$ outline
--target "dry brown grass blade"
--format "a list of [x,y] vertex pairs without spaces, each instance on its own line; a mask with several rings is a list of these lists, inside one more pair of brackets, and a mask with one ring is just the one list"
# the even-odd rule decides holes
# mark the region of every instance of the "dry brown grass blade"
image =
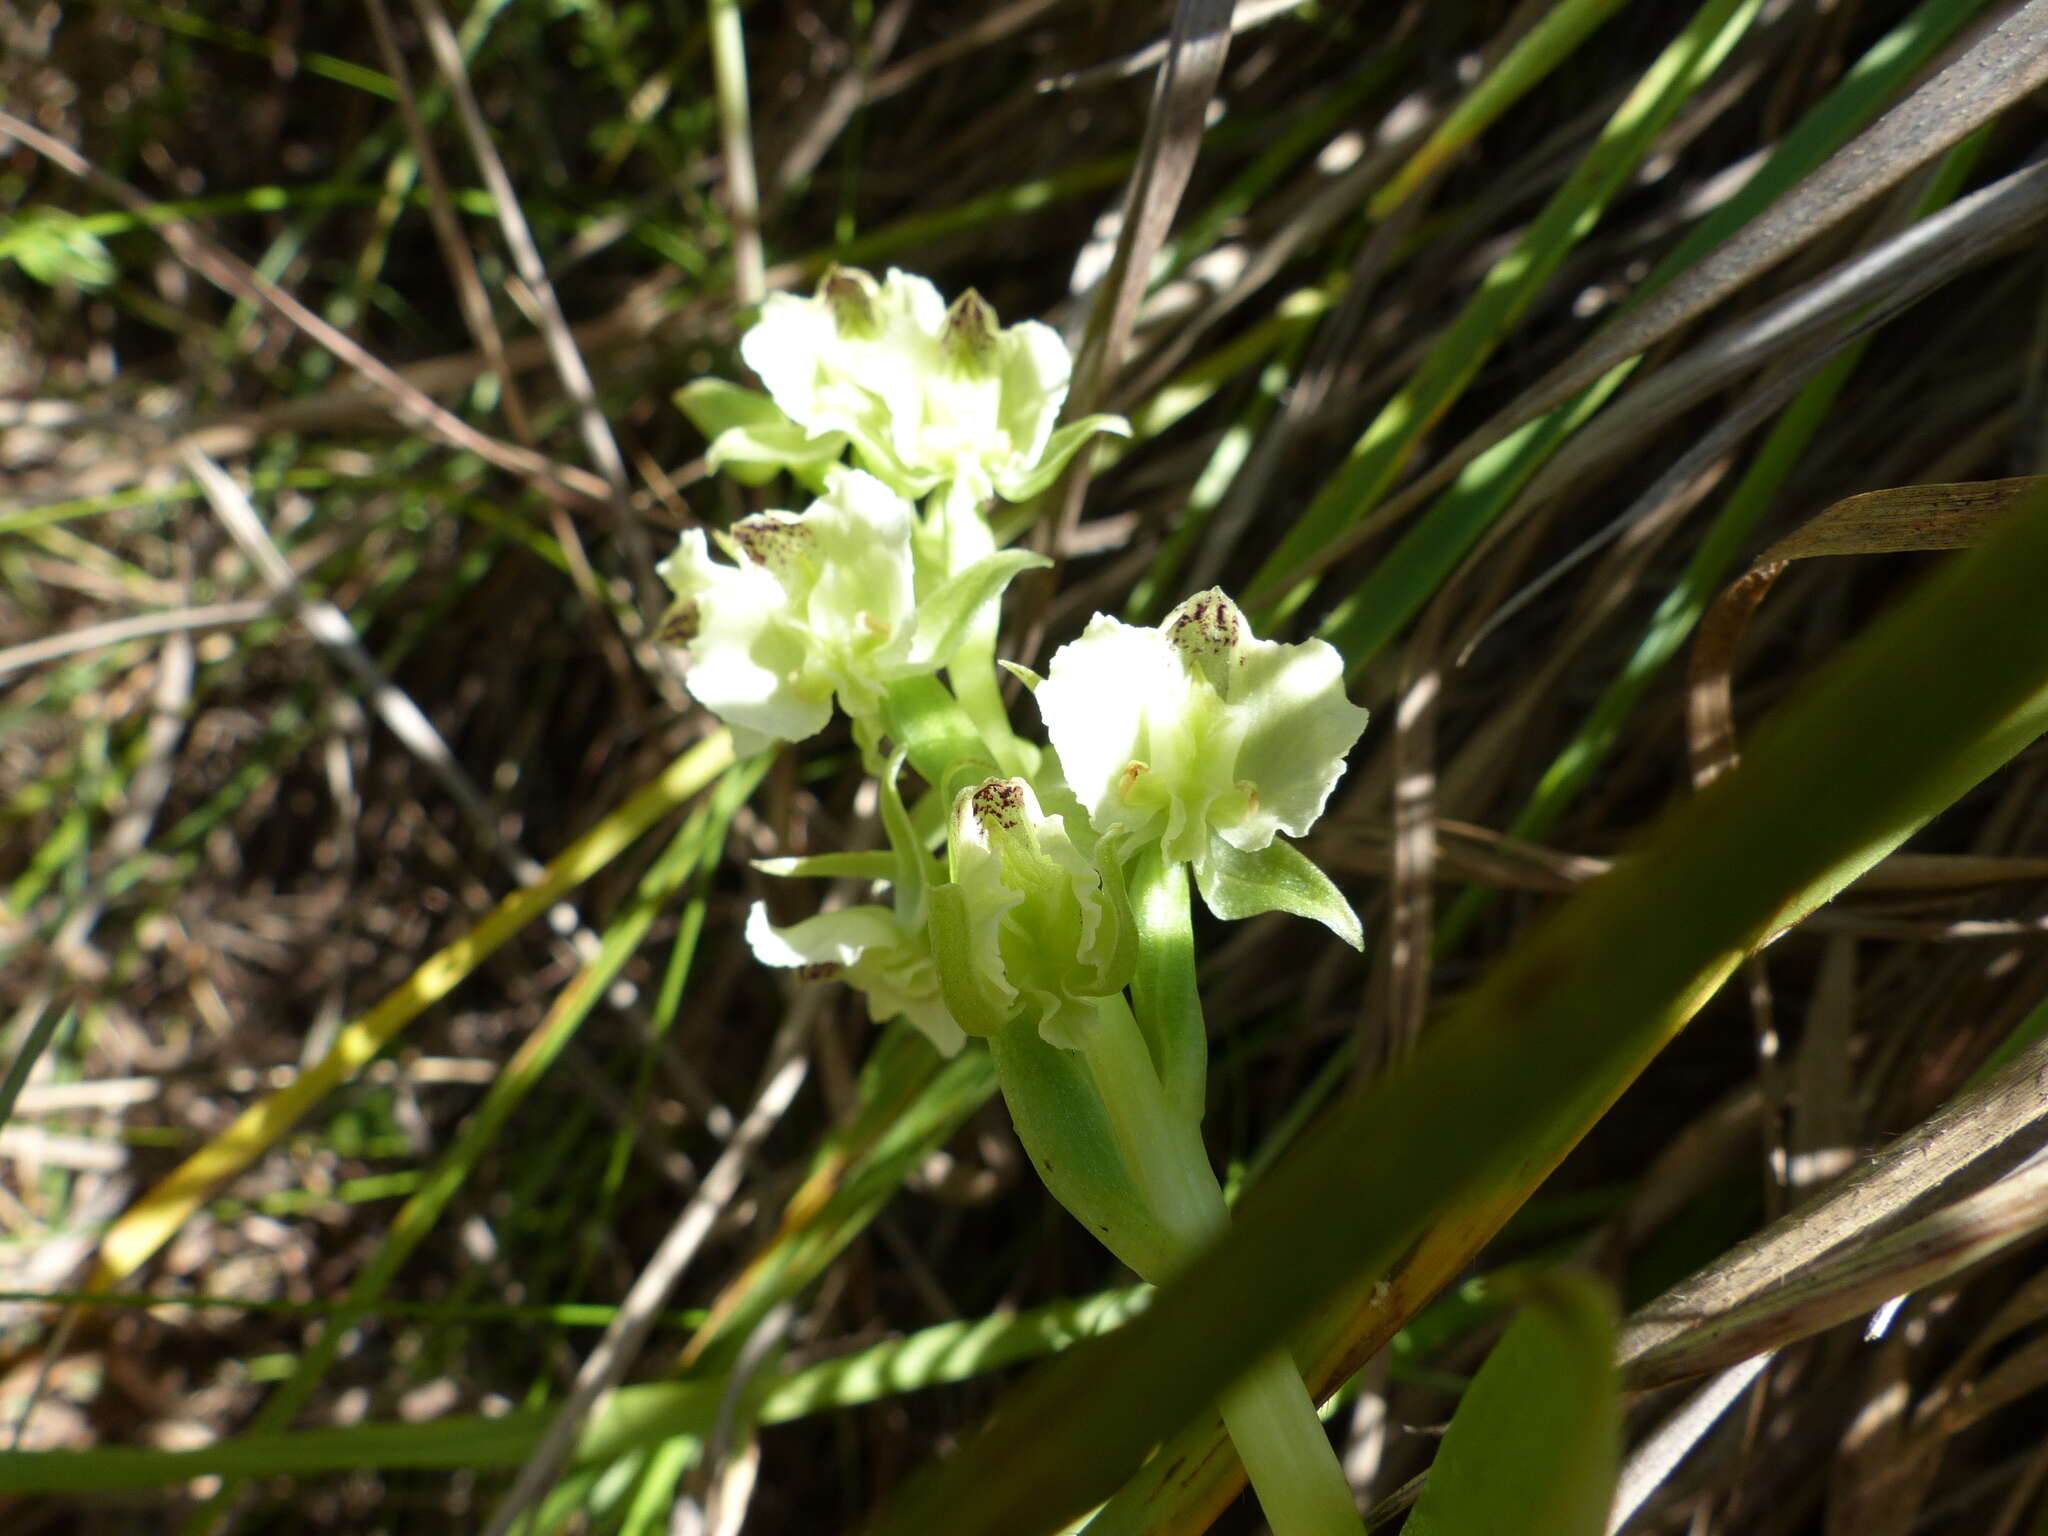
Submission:
[[[1459,820],[1438,818],[1434,824],[1432,878],[1439,883],[1480,883],[1511,890],[1565,894],[1613,868],[1612,859],[1546,846]],[[1855,894],[1952,892],[2018,882],[2048,880],[2048,858],[1900,852],[1890,855],[1848,887]],[[1349,820],[1309,844],[1318,863],[1338,871],[1376,877],[1389,875],[1395,864],[1394,831]]]
[[498,327],[470,245],[464,234],[433,139],[420,113],[408,71],[383,0],[365,0],[382,62],[394,85],[399,109],[428,195],[427,210],[467,328],[498,381],[505,416],[515,438],[530,447],[534,441],[530,418],[515,374],[507,360],[503,335]]
[[[1631,1386],[1655,1386],[1724,1369],[1861,1316],[1889,1301],[1956,1274],[2039,1232],[2048,1222],[2048,1164],[2037,1164],[1898,1232],[1880,1238],[1786,1278],[1764,1294],[1709,1318],[1633,1361],[1628,1379]],[[1967,1406],[1948,1417],[1947,1432],[1954,1433],[1998,1406],[1984,1394],[1971,1394]],[[2014,1380],[2031,1380],[2023,1371],[2000,1382],[2009,1389]]]
[[2026,476],[1978,483],[1897,487],[1854,496],[1836,503],[1764,552],[1748,571],[1724,588],[1703,617],[1691,654],[1687,695],[1687,734],[1695,787],[1703,787],[1735,764],[1737,754],[1733,710],[1733,674],[1736,657],[1749,620],[1791,561],[1810,558],[1950,550],[1974,546],[2016,508],[2040,493],[2048,477]]
[[[1114,379],[1150,279],[1151,268],[1180,203],[1201,146],[1207,112],[1219,83],[1231,36],[1232,0],[1180,0],[1124,203],[1118,243],[1101,285],[1075,366],[1065,416],[1072,420],[1095,410]],[[1070,475],[1066,506],[1077,508],[1086,483],[1086,472]],[[1085,452],[1075,462],[1086,464]]]
[[2048,476],[2025,476],[1974,483],[1897,487],[1845,498],[1768,548],[1754,564],[1829,556],[1947,550],[1974,547],[2014,508],[2048,488]]
[[[1864,1255],[1888,1253],[1883,1247],[1860,1248],[1855,1256],[1840,1255],[1846,1244],[1929,1236],[1924,1223],[1899,1231],[1914,1209],[1944,1189],[1977,1191],[2048,1143],[2048,1098],[2039,1089],[2048,1067],[2048,1043],[2037,1043],[1978,1088],[1963,1095],[1850,1174],[1831,1194],[1790,1214],[1642,1309],[1624,1327],[1620,1355],[1627,1385],[1640,1390],[1708,1371],[1773,1344],[1705,1346],[1735,1326],[1723,1320],[1747,1320],[1815,1273],[1857,1281]],[[1980,1205],[1971,1197],[1953,1208],[1991,1220],[2020,1219],[2003,1202],[2018,1189],[2021,1207],[2048,1195],[2048,1186],[2012,1180],[1998,1186],[2001,1199]]]

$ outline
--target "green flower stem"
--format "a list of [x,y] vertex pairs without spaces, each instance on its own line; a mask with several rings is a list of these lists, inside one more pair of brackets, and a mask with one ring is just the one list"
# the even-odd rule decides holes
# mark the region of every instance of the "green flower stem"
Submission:
[[[998,757],[1002,774],[1029,777],[1035,764],[1023,761],[1023,743],[1013,730],[1001,690],[1001,676],[996,666],[1000,619],[1000,600],[995,600],[976,615],[946,669],[950,688],[988,748]],[[968,483],[956,479],[941,485],[931,498],[925,514],[948,576],[955,575],[994,550],[994,535],[982,513],[978,496]]]
[[1206,1108],[1207,1035],[1197,981],[1187,865],[1164,859],[1158,841],[1151,841],[1136,855],[1128,874],[1129,894],[1138,937],[1138,962],[1130,987],[1135,1016],[1149,1046],[1168,1105],[1180,1115],[1199,1124]]
[[880,724],[890,737],[907,749],[910,763],[946,802],[958,785],[953,781],[959,768],[985,764],[992,768],[995,744],[986,742],[962,704],[933,676],[916,676],[892,683],[884,696]]
[[[1228,1225],[1227,1207],[1201,1141],[1198,1121],[1170,1108],[1142,1032],[1121,993],[1102,998],[1085,1059],[1128,1167],[1174,1245],[1176,1269]],[[1264,1356],[1220,1398],[1220,1412],[1275,1536],[1357,1536],[1363,1527],[1349,1487],[1294,1361],[1282,1350]]]

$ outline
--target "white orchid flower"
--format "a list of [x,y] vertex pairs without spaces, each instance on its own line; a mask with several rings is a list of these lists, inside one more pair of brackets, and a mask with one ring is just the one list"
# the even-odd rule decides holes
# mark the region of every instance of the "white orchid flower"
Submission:
[[932,949],[923,928],[903,921],[892,909],[875,905],[854,906],[824,913],[786,928],[777,928],[769,921],[764,903],[756,903],[750,910],[745,933],[757,959],[768,966],[802,969],[809,979],[839,978],[864,994],[870,1019],[879,1024],[901,1014],[926,1035],[941,1053],[950,1057],[959,1050],[966,1036],[952,1018],[942,995]]
[[990,1035],[1008,1026],[1021,1010],[1047,1042],[1069,1049],[1084,1049],[1099,999],[1123,988],[1136,964],[1135,934],[1119,868],[1111,857],[1098,864],[1075,846],[1060,815],[1044,813],[1029,784],[1020,779],[990,779],[957,794],[948,828],[952,883],[930,889],[931,934],[942,988],[954,1018],[972,1034]]
[[1100,431],[1128,435],[1126,422],[1101,414],[1054,429],[1070,383],[1071,359],[1059,334],[1037,321],[1001,328],[988,304],[970,290],[949,308],[930,281],[892,269],[881,282],[854,268],[833,268],[812,297],[771,294],[741,344],[742,355],[767,388],[768,399],[719,381],[704,381],[680,393],[678,402],[712,436],[709,463],[758,482],[782,467],[806,477],[850,443],[859,463],[905,497],[920,498],[944,485],[957,500],[975,504],[993,494],[1018,502],[1043,492],[1087,438]]
[[702,530],[689,530],[658,571],[677,596],[660,631],[664,640],[689,647],[693,658],[687,681],[693,695],[757,747],[766,739],[797,740],[815,733],[828,722],[835,692],[850,715],[872,715],[889,680],[923,669],[913,661],[918,618],[910,542],[915,517],[910,506],[873,477],[839,467],[829,474],[826,493],[801,514],[773,511],[740,520],[729,533],[737,564],[714,561]]
[[961,571],[930,570],[912,554],[916,519],[910,505],[871,475],[835,465],[826,471],[826,492],[802,513],[771,511],[740,520],[724,539],[736,564],[714,560],[702,530],[686,530],[676,551],[657,568],[676,596],[659,629],[663,641],[688,648],[693,660],[686,681],[694,696],[731,726],[743,755],[773,740],[797,740],[816,733],[829,721],[833,698],[855,718],[873,718],[890,683],[945,666],[975,619],[1018,571],[1050,563],[1021,549],[988,553]]
[[[1293,645],[1255,639],[1241,611],[1218,589],[1187,599],[1156,628],[1140,628],[1097,614],[1079,639],[1059,649],[1034,694],[1065,775],[1099,833],[1123,828],[1134,846],[1156,836],[1165,859],[1190,865],[1210,907],[1226,918],[1282,908],[1318,917],[1351,940],[1357,922],[1321,873],[1276,836],[1303,836],[1318,819],[1369,716],[1345,697],[1341,656],[1321,639]],[[1341,919],[1326,910],[1332,897],[1342,909]]]

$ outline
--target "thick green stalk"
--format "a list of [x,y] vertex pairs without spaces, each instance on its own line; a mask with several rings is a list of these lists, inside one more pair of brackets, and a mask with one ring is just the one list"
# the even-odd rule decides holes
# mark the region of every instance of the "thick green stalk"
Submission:
[[[1102,998],[1085,1057],[1128,1168],[1175,1246],[1174,1270],[1217,1237],[1228,1225],[1227,1207],[1201,1141],[1198,1121],[1173,1111],[1162,1089],[1147,1043],[1121,993]],[[1219,1398],[1220,1412],[1275,1536],[1357,1536],[1362,1527],[1351,1492],[1296,1365],[1284,1348],[1265,1354]]]
[[1134,1013],[1148,1044],[1170,1109],[1198,1125],[1206,1108],[1207,1034],[1197,983],[1187,865],[1165,859],[1156,839],[1139,851],[1128,872],[1128,890],[1138,933],[1138,964],[1130,985]]

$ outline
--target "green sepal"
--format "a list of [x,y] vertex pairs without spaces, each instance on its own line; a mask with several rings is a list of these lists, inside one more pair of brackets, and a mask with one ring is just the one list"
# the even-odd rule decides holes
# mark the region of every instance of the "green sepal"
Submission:
[[1035,692],[1043,681],[1043,677],[1031,669],[1018,663],[999,659],[997,664],[1023,684],[1027,691]]
[[916,640],[911,659],[916,666],[939,666],[948,663],[964,642],[979,613],[999,597],[1009,581],[1024,570],[1049,567],[1052,560],[1030,551],[1014,549],[998,552],[982,558],[943,582],[930,596],[919,601]]
[[1139,964],[1139,937],[1121,858],[1124,834],[1119,828],[1099,838],[1091,855],[1110,909],[1109,918],[1114,925],[1115,939],[1110,955],[1098,968],[1087,989],[1089,995],[1104,996],[1130,985]]
[[894,882],[900,873],[895,854],[887,849],[853,852],[837,852],[806,856],[791,856],[753,860],[753,867],[770,876],[827,879],[847,878],[861,880]]
[[999,488],[1006,499],[1014,502],[1028,500],[1041,494],[1051,486],[1083,444],[1098,433],[1129,437],[1129,423],[1117,415],[1100,413],[1081,418],[1054,431],[1048,440],[1044,454],[1032,469]]
[[1356,950],[1364,950],[1362,926],[1350,904],[1325,873],[1294,846],[1277,837],[1264,850],[1249,854],[1213,837],[1206,856],[1195,868],[1196,880],[1206,905],[1219,919],[1234,920],[1281,910],[1320,922]]
[[760,487],[785,470],[814,490],[822,488],[825,468],[839,461],[848,443],[844,433],[826,433],[815,438],[787,417],[768,395],[718,379],[705,377],[679,389],[672,398],[710,443],[705,459],[710,472],[726,472],[744,484]]
[[[1007,998],[989,981],[977,959],[970,914],[964,892],[959,885],[950,882],[933,886],[928,893],[928,932],[942,995],[955,1022],[968,1034],[993,1039],[1010,1023],[1017,1007],[1014,995]],[[1025,1032],[1036,1034],[1036,1030],[1025,1025]]]
[[1179,1115],[1199,1125],[1206,1106],[1207,1033],[1198,987],[1187,866],[1164,859],[1158,841],[1147,842],[1133,861],[1130,876],[1131,907],[1136,931],[1137,961],[1131,985],[1134,1015],[1144,1034],[1168,1104]]
[[1021,1142],[1050,1194],[1123,1263],[1142,1277],[1155,1278],[1171,1271],[1181,1253],[1180,1246],[1154,1217],[1125,1164],[1107,1112],[1083,1056],[1047,1043],[1035,1028],[1021,1022],[990,1035],[989,1044],[1002,1091]]

